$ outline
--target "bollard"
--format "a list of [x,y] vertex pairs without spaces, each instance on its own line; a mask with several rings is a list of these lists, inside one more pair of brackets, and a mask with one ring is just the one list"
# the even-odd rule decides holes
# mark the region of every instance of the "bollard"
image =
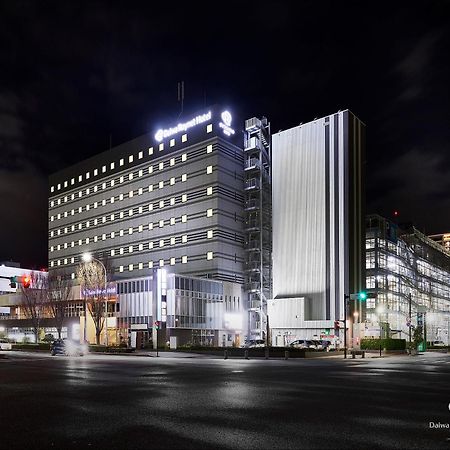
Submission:
[[228,359],[228,350],[224,350],[224,358],[225,360]]
[[248,350],[245,350],[244,354],[244,358],[248,360],[249,359],[248,354]]
[[287,360],[289,359],[289,351],[285,351],[285,354],[284,359]]
[[269,348],[265,348],[265,359],[268,360],[269,358]]

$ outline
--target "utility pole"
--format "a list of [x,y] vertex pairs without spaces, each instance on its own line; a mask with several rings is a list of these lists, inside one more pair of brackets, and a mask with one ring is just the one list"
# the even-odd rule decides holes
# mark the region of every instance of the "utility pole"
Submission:
[[348,307],[350,296],[351,295],[344,294],[344,359],[348,358],[347,357],[347,321],[348,311]]
[[409,326],[408,324],[409,332],[409,351],[411,351],[411,347],[412,339],[411,333],[412,309],[412,295],[410,291],[408,296],[409,298]]

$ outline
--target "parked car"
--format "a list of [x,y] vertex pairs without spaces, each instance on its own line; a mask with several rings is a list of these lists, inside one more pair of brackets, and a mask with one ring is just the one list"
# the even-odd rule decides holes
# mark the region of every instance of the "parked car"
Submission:
[[311,340],[306,340],[300,339],[302,340],[296,340],[290,343],[290,347],[305,349],[311,349],[316,350],[317,348],[315,343]]
[[322,341],[318,340],[313,340],[311,341],[315,347],[316,350],[324,350],[324,348],[322,344]]
[[335,348],[331,341],[329,340],[322,340],[322,345],[323,349],[327,351],[334,350]]
[[265,347],[265,341],[262,339],[252,339],[248,340],[245,340],[245,342],[243,346],[241,347],[248,348],[252,348]]
[[1,338],[0,341],[0,350],[12,350],[12,345],[9,341],[9,340],[5,338]]
[[434,341],[430,344],[434,347],[444,347],[446,346],[444,342],[442,341],[441,341],[438,340]]
[[67,339],[57,339],[51,343],[51,355],[54,356],[58,355],[73,356],[83,356],[88,353],[88,348],[87,344],[81,344],[73,340]]

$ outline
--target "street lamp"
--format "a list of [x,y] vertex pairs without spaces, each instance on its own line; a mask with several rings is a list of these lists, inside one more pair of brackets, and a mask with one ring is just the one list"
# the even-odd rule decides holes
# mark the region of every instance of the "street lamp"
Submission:
[[379,355],[381,358],[382,354],[382,347],[381,342],[382,328],[381,315],[384,311],[384,305],[380,303],[377,307],[376,310],[378,314],[379,325],[380,329],[379,342]]
[[[108,347],[108,325],[107,320],[108,316],[107,299],[107,271],[105,265],[98,259],[94,257],[88,252],[82,254],[82,258],[83,262],[88,263],[94,261],[100,264],[104,271],[105,294],[105,309],[104,307],[105,313],[105,343]],[[85,306],[85,340],[86,338],[86,321],[87,317],[86,312],[86,303]]]

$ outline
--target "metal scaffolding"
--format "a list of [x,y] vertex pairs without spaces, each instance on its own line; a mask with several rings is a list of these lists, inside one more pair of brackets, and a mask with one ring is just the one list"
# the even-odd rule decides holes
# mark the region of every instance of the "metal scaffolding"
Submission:
[[267,300],[271,298],[272,292],[272,238],[271,169],[271,145],[270,124],[264,116],[262,119],[252,118],[245,121],[245,129],[244,160],[245,224],[246,278],[245,286],[248,314],[248,340],[257,339],[268,341],[267,331],[268,327],[267,318]]

